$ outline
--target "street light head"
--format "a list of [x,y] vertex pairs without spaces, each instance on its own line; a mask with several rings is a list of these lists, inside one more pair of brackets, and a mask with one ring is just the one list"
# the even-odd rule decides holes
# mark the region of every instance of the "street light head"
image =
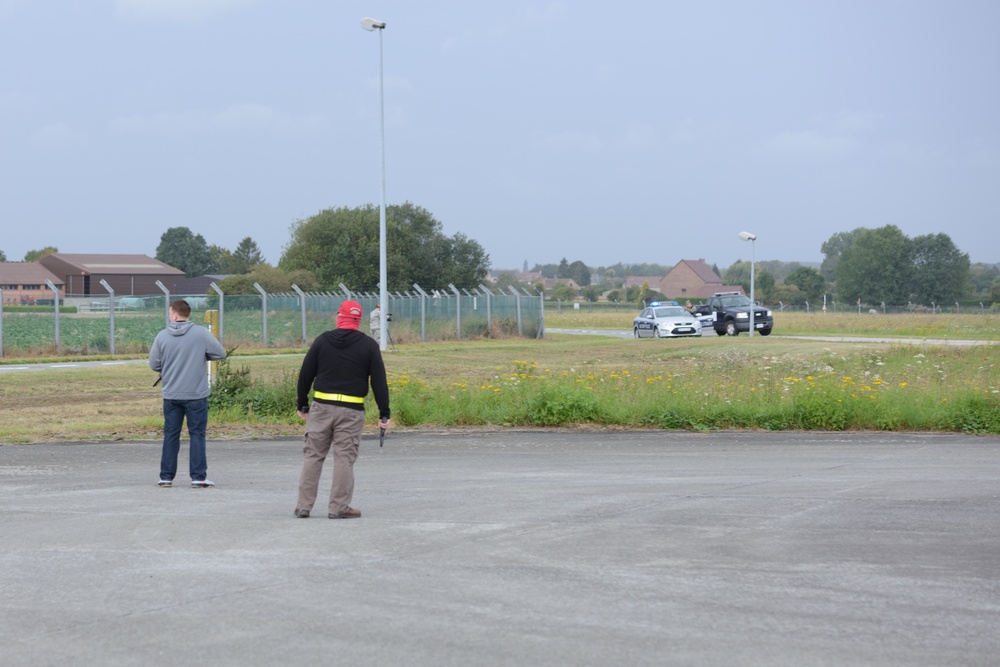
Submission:
[[744,231],[739,234],[739,238],[745,241],[755,241],[757,237],[756,235],[749,232]]
[[361,20],[361,27],[368,31],[372,31],[385,29],[386,23],[377,20],[369,17],[366,17]]

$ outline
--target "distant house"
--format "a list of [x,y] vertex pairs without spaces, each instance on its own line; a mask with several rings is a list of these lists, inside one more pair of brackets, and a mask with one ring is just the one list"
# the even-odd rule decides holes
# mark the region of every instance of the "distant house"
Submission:
[[647,282],[650,288],[659,292],[668,298],[676,300],[682,303],[688,300],[695,302],[700,301],[719,291],[736,291],[743,293],[742,286],[725,286],[722,280],[704,260],[681,260],[664,276],[628,276],[623,287],[635,286],[640,288]]
[[543,276],[541,272],[528,272],[513,270],[491,270],[488,279],[491,283],[497,283],[501,275],[507,274],[515,281],[521,283],[534,284],[543,281]]
[[633,286],[641,289],[645,283],[652,289],[659,291],[659,286],[663,276],[627,276],[623,284],[623,288],[626,289]]
[[557,285],[566,285],[575,291],[579,291],[580,287],[575,280],[567,278],[561,278],[551,279],[545,278],[540,281],[543,285],[543,290],[547,292]]
[[699,300],[707,297],[718,291],[730,291],[723,289],[723,281],[704,260],[681,260],[660,282],[660,291],[671,298],[682,301],[686,299]]
[[156,284],[157,280],[169,289],[174,284],[184,280],[185,274],[181,271],[155,259],[139,254],[78,254],[54,253],[40,259],[39,263],[58,277],[64,283],[66,295],[75,296],[106,295],[106,291],[100,281],[105,280],[118,296],[131,295],[159,295],[163,292]]
[[518,272],[513,275],[518,282],[535,284],[545,279],[544,278],[541,272]]
[[37,262],[1,262],[0,267],[0,288],[4,305],[31,305],[39,303],[53,303],[55,295],[46,281],[50,281],[57,289],[61,299],[64,295],[64,283],[54,274]]

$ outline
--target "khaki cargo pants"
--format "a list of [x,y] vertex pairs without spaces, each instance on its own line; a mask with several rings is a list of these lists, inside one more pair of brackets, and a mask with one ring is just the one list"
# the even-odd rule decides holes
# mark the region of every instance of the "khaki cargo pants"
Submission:
[[298,498],[296,509],[312,509],[317,497],[319,483],[325,459],[332,445],[333,449],[334,467],[328,513],[339,514],[347,510],[353,497],[354,483],[353,465],[357,458],[365,417],[364,411],[345,407],[313,402],[307,417],[304,447],[304,460],[300,478]]

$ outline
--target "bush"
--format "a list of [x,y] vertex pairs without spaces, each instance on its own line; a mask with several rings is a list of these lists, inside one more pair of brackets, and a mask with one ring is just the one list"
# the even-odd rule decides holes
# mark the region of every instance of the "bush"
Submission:
[[593,394],[580,391],[573,391],[558,387],[546,387],[530,400],[527,407],[527,417],[531,424],[543,426],[553,426],[567,424],[592,422],[597,420],[599,404]]
[[235,348],[227,350],[227,357],[218,362],[216,378],[212,393],[209,398],[210,411],[218,414],[225,413],[227,417],[244,417],[251,420],[264,421],[286,421],[293,417],[297,398],[296,375],[288,370],[275,382],[266,383],[253,381],[249,367],[243,366],[236,368],[231,365],[231,355]]

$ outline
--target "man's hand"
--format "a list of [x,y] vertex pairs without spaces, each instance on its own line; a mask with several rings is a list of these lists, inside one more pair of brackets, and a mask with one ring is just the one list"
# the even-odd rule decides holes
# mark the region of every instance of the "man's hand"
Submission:
[[379,419],[378,426],[380,430],[379,441],[379,446],[382,447],[384,443],[384,439],[387,431],[391,424],[391,419]]
[[297,414],[304,420],[307,420],[308,417],[308,413],[297,410]]

